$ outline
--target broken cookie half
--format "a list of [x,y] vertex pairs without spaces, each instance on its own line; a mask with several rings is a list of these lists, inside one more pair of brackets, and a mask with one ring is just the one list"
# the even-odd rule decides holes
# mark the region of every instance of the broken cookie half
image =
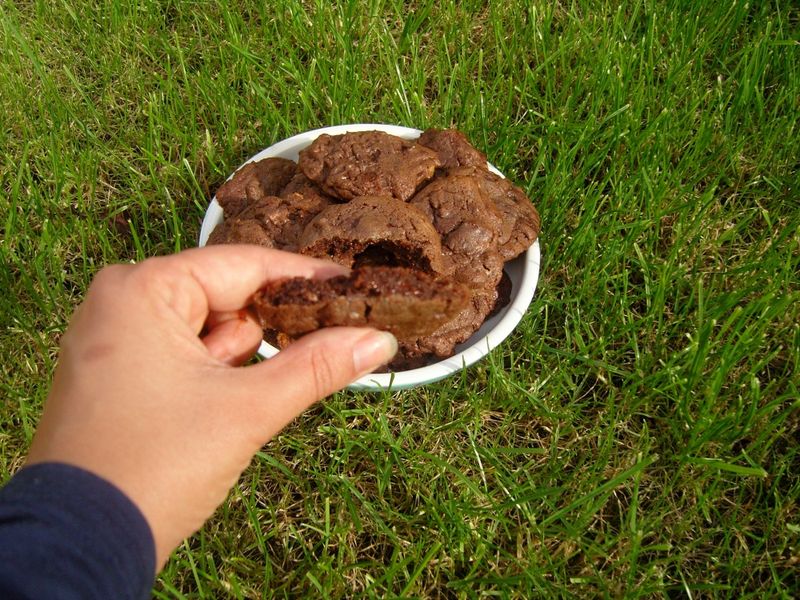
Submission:
[[418,270],[399,267],[365,266],[353,270],[349,275],[338,276],[325,280],[293,278],[271,282],[254,296],[254,307],[263,327],[274,329],[290,336],[295,337],[323,327],[338,326],[367,326],[391,332],[401,342],[428,335],[450,320],[468,305],[471,295],[467,287],[449,280],[444,280]]

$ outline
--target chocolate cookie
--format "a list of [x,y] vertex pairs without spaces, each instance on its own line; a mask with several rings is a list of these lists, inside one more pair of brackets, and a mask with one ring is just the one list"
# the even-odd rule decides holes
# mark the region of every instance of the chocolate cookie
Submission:
[[235,216],[250,203],[265,196],[277,196],[297,172],[297,166],[292,160],[276,157],[272,157],[255,162],[247,163],[219,188],[216,194],[217,201],[223,209],[225,217]]
[[486,286],[471,290],[470,301],[451,319],[439,327],[436,331],[411,341],[406,341],[400,348],[402,354],[408,358],[420,356],[434,356],[440,358],[451,356],[454,352],[456,345],[465,341],[478,329],[492,312],[498,301],[498,288]]
[[502,218],[502,224],[498,240],[498,250],[505,261],[511,260],[526,250],[534,243],[538,236],[540,228],[540,217],[530,200],[521,189],[508,180],[497,175],[485,169],[480,169],[473,167],[465,167],[450,171],[450,175],[469,176],[475,177],[485,195],[490,198]]
[[341,200],[328,195],[309,179],[305,175],[302,171],[298,169],[292,178],[278,195],[282,197],[288,197],[295,193],[299,194],[303,197],[327,204],[337,202],[341,202]]
[[331,204],[307,224],[300,240],[300,253],[322,258],[327,258],[348,267],[366,265],[405,266],[419,269],[431,273],[442,273],[444,268],[439,236],[428,218],[417,209],[404,202],[388,197],[365,196],[357,198],[345,204]]
[[423,337],[404,347],[403,352],[408,356],[431,354],[441,358],[452,355],[455,346],[469,338],[481,325],[497,303],[497,287],[502,275],[503,260],[498,250],[499,240],[503,226],[502,217],[492,201],[482,189],[481,180],[474,176],[474,167],[448,171],[445,176],[433,181],[414,197],[410,203],[418,207],[430,217],[441,236],[446,270],[454,280],[469,286],[472,292],[471,301],[460,313],[429,336]]
[[307,223],[327,206],[328,201],[321,197],[302,196],[294,192],[287,197],[267,196],[253,201],[236,216],[228,218],[211,233],[208,244],[222,244],[249,243],[291,251],[297,251],[299,239]]
[[268,248],[274,248],[275,246],[273,238],[257,220],[247,219],[239,219],[236,217],[231,217],[218,225],[211,233],[207,241],[207,245],[228,244],[250,244],[262,246]]
[[472,166],[487,169],[487,159],[485,155],[474,147],[468,140],[464,134],[456,130],[451,129],[445,130],[429,129],[422,133],[417,142],[437,152],[442,168],[449,169],[464,166]]
[[493,287],[501,275],[497,267],[502,265],[497,249],[498,239],[503,225],[501,216],[481,188],[480,181],[468,174],[449,173],[430,183],[411,199],[410,205],[416,207],[428,217],[441,237],[442,249],[445,256],[446,273],[452,273],[456,280],[476,285]]
[[392,332],[399,340],[409,340],[431,333],[461,310],[469,300],[469,292],[465,287],[430,275],[414,269],[366,266],[355,270],[348,276],[339,276],[324,280],[297,278],[272,282],[254,296],[254,306],[263,327],[272,328],[294,337],[327,326],[369,326]]
[[382,132],[368,131],[332,136],[322,134],[307,148],[300,152],[299,166],[307,177],[318,184],[328,194],[347,200],[366,195],[391,196],[399,200],[406,200],[412,196],[420,185],[432,177],[440,163],[436,152],[425,147]]

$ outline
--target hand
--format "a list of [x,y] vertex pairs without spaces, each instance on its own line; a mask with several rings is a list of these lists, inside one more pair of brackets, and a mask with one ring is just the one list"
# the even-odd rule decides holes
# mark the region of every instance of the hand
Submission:
[[141,510],[153,531],[159,570],[180,541],[195,532],[222,502],[256,451],[309,405],[390,360],[398,346],[390,334],[362,328],[330,328],[305,336],[275,357],[255,365],[235,368],[254,354],[263,331],[244,309],[254,292],[268,280],[290,276],[325,278],[345,272],[340,266],[302,256],[251,246],[215,246],[147,260],[137,265],[117,265],[104,268],[95,279],[61,341],[61,352],[52,388],[27,462],[65,462],[89,470],[119,487]]

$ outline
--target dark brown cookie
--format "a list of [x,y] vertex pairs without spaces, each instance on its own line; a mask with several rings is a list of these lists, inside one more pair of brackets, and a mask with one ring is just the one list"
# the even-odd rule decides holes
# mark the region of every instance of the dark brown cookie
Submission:
[[357,198],[345,204],[333,204],[327,207],[307,225],[300,239],[300,253],[330,259],[349,268],[367,264],[416,268],[432,273],[441,273],[444,267],[439,236],[428,218],[417,209],[404,202],[388,197],[377,197],[368,196]]
[[292,178],[278,195],[282,197],[288,197],[292,194],[296,193],[306,198],[328,203],[341,202],[341,200],[333,197],[322,191],[316,184],[306,177],[302,171],[298,169]]
[[248,163],[238,170],[233,176],[220,187],[216,194],[217,201],[223,209],[225,217],[235,216],[240,212],[250,203],[261,198],[278,195],[296,173],[297,166],[292,160],[276,157],[272,157],[255,162]]
[[211,233],[207,241],[207,245],[228,244],[250,244],[262,246],[268,248],[274,248],[275,246],[273,238],[257,220],[239,219],[236,217],[231,217],[218,225]]
[[472,176],[455,173],[448,174],[430,183],[411,199],[409,204],[416,207],[428,217],[441,237],[442,249],[445,259],[446,273],[452,273],[456,280],[482,287],[496,285],[500,272],[497,268],[503,262],[492,255],[497,253],[498,239],[503,225],[501,217],[494,205],[487,197],[481,188],[479,180]]
[[422,337],[402,349],[409,356],[430,354],[440,357],[451,356],[456,345],[466,340],[478,329],[496,305],[498,296],[497,287],[502,275],[503,260],[498,250],[499,241],[503,225],[502,217],[482,187],[480,179],[474,176],[475,167],[450,170],[446,175],[432,182],[413,198],[410,203],[417,206],[430,217],[441,236],[446,270],[454,280],[469,286],[472,292],[471,303],[451,320],[429,336]]
[[208,240],[208,244],[222,244],[249,243],[291,251],[297,251],[299,239],[307,223],[327,206],[327,200],[321,197],[308,197],[293,193],[287,197],[267,196],[253,201],[236,216],[227,219],[214,230]]
[[408,359],[410,364],[415,364],[426,357],[444,358],[453,355],[456,345],[469,339],[483,324],[489,318],[497,314],[510,303],[512,292],[512,281],[501,265],[492,265],[492,270],[500,269],[501,274],[494,288],[483,286],[472,289],[471,301],[451,320],[429,335],[401,345],[400,354]]
[[505,261],[512,259],[528,249],[537,239],[540,228],[540,219],[539,214],[530,200],[521,189],[508,180],[497,175],[485,169],[480,169],[473,167],[467,167],[451,170],[450,175],[475,177],[484,193],[493,203],[502,218],[502,224],[498,240],[498,250]]
[[468,140],[464,134],[459,131],[451,129],[444,130],[428,129],[417,140],[419,144],[427,147],[437,152],[442,168],[449,169],[464,166],[472,166],[487,169],[487,159],[485,155],[474,147]]
[[409,358],[419,356],[432,356],[438,358],[444,358],[450,356],[454,353],[456,345],[465,341],[479,329],[496,304],[498,295],[496,287],[492,288],[483,287],[472,290],[469,303],[451,319],[439,327],[436,331],[412,341],[404,343],[401,347],[401,353]]
[[414,194],[418,187],[433,176],[435,170],[440,164],[436,151],[379,131],[366,131],[334,136],[322,134],[307,148],[300,152],[299,165],[306,176],[319,185],[326,193],[347,200],[364,195],[391,196],[399,200],[406,200]]
[[469,292],[465,287],[414,269],[369,266],[354,270],[349,276],[339,276],[324,280],[314,280],[299,278],[271,282],[254,296],[254,306],[263,327],[272,328],[291,336],[299,335],[327,326],[369,326],[392,332],[399,340],[408,340],[431,333],[461,310],[469,300]]

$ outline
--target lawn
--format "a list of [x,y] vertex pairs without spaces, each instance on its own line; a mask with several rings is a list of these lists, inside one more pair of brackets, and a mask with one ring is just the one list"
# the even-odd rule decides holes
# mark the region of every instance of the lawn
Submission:
[[137,260],[195,245],[203,212],[215,190],[243,160],[279,139],[319,126],[360,121],[461,128],[499,168],[525,188],[542,214],[542,275],[534,302],[516,332],[485,361],[446,381],[408,392],[336,394],[306,413],[261,452],[212,520],[176,552],[154,585],[155,598],[368,597],[650,597],[791,598],[800,593],[800,9],[792,2],[524,2],[348,1],[224,2],[219,0],[0,2],[0,430],[0,476],[5,479],[20,466],[47,393],[60,335],[95,272],[106,263]]

